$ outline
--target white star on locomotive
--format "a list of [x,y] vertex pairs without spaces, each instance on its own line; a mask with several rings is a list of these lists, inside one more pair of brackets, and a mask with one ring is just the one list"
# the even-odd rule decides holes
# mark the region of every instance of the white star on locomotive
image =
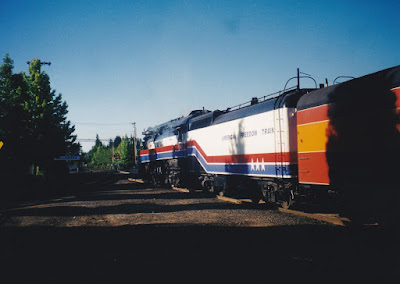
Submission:
[[254,162],[253,158],[251,161],[251,170],[254,171],[265,171],[265,163],[263,158],[261,162],[260,163],[257,157],[256,162]]

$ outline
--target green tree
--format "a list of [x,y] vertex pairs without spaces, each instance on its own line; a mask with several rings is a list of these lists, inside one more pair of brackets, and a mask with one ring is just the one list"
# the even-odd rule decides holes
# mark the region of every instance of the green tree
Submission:
[[27,170],[29,163],[29,153],[25,147],[29,142],[27,135],[27,127],[26,122],[29,116],[25,111],[25,103],[29,98],[27,86],[23,78],[22,74],[13,74],[13,62],[7,52],[0,67],[0,139],[4,142],[4,146],[0,154],[0,169],[2,173],[7,174],[7,172],[23,171]]
[[125,168],[129,168],[133,167],[133,156],[134,158],[133,152],[134,154],[133,148],[133,144],[132,140],[125,136],[122,140],[117,149],[116,152],[120,157],[120,161],[119,162],[121,167],[127,169]]
[[88,152],[83,155],[83,159],[84,163],[88,164],[89,166],[93,166],[93,159],[94,155],[96,152],[98,147],[102,147],[103,146],[98,134],[96,134],[95,144]]
[[93,166],[103,168],[108,167],[106,166],[112,162],[112,160],[110,156],[112,155],[112,150],[107,148],[103,146],[98,146],[100,147],[96,147],[96,149],[94,153],[93,154],[92,162]]
[[121,137],[120,136],[116,136],[113,143],[115,148],[117,148],[120,144],[122,141]]
[[31,157],[34,164],[42,167],[46,170],[52,170],[55,157],[66,154],[69,147],[74,144],[76,137],[73,133],[75,129],[67,119],[66,116],[68,112],[68,106],[66,102],[62,100],[62,94],[56,95],[56,91],[51,89],[49,76],[44,72],[41,71],[41,64],[38,58],[31,61],[29,68],[29,75],[23,74],[26,83],[28,87],[29,95],[29,99],[25,103],[25,110],[28,114],[29,120],[26,122],[29,127],[28,133],[32,139],[31,148],[32,152]]
[[[50,172],[57,168],[54,163],[54,158],[58,156],[66,154],[68,149],[76,149],[77,146],[75,142],[76,137],[73,133],[75,129],[67,119],[68,107],[65,101],[62,100],[62,96],[50,88],[50,78],[46,73],[41,71],[41,65],[39,59],[34,59],[30,64],[28,74],[23,73],[13,74],[13,62],[7,53],[0,68],[0,132],[1,138],[5,145],[0,163],[4,163],[4,161],[20,169],[26,169],[28,165],[34,164]],[[58,160],[56,165],[60,165]]]
[[[85,161],[90,165],[96,167],[104,168],[111,164],[113,160],[111,157],[113,154],[113,143],[114,145],[114,155],[121,157],[119,160],[114,159],[114,168],[117,162],[120,167],[125,169],[133,167],[134,155],[133,138],[128,138],[126,135],[123,139],[119,136],[116,136],[114,140],[110,139],[110,141],[107,147],[99,144],[101,143],[96,143],[89,152],[85,154]],[[100,141],[98,134],[96,137],[96,141]],[[141,141],[140,139],[136,142],[140,145]]]
[[96,148],[103,145],[102,144],[102,143],[100,139],[99,140],[99,136],[100,135],[96,134],[95,146],[93,147],[97,147]]

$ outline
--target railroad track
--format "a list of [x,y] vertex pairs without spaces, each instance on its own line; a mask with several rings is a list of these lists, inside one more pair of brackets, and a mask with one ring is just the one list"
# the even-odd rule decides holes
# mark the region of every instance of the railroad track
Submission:
[[[331,213],[328,214],[324,213],[310,213],[297,210],[287,209],[282,208],[278,207],[277,209],[281,212],[283,212],[300,216],[302,216],[330,223],[340,226],[347,226],[350,222],[349,218],[339,216],[339,214]],[[252,203],[252,199],[241,199],[222,196],[217,196],[216,195],[217,199],[228,202],[236,204],[248,204]],[[265,203],[265,201],[261,201],[258,203]]]

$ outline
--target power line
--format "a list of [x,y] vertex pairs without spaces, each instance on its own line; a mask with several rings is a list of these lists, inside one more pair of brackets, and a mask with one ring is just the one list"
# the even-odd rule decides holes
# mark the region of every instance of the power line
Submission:
[[88,125],[103,126],[107,126],[124,125],[131,125],[131,123],[103,123],[93,122],[95,123],[89,122],[70,122],[75,125],[77,124]]
[[[96,142],[97,139],[90,139],[81,138],[77,138],[76,141],[83,142]],[[108,139],[98,139],[98,140],[102,141],[106,141],[107,142],[111,140],[114,141],[114,139],[110,138]]]
[[[51,63],[52,62],[43,62],[39,60],[38,61],[40,65],[49,65],[50,67]],[[27,64],[30,65],[31,63],[31,61],[27,61]]]
[[[96,142],[97,140],[97,139],[89,138],[78,138],[74,141],[83,142]],[[99,140],[105,142],[109,142],[110,140],[114,141],[115,138],[111,138],[107,139],[98,139]],[[121,139],[125,139],[123,138],[121,137]],[[129,136],[128,139],[130,139]]]

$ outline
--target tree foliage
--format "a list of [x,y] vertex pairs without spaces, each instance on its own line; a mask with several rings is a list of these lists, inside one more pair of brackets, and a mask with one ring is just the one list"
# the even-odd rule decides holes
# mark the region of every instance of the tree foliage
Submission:
[[116,136],[113,142],[113,145],[114,147],[118,147],[122,141],[122,138],[120,136]]
[[75,129],[67,119],[68,109],[67,103],[62,100],[62,95],[51,89],[49,76],[41,70],[40,59],[33,59],[29,66],[28,73],[13,73],[13,62],[7,53],[0,68],[0,139],[4,142],[4,146],[0,152],[0,164],[3,173],[6,169],[13,171],[19,170],[25,172],[32,164],[48,172],[54,171],[60,163],[55,165],[54,158],[68,153],[77,154],[80,150],[80,145],[75,142],[76,137],[73,133]]
[[96,134],[95,147],[103,146],[102,145],[102,143],[100,139],[98,134]]
[[[93,147],[89,152],[85,154],[84,158],[85,162],[91,166],[98,168],[113,168],[128,169],[134,167],[134,155],[133,138],[126,136],[122,139],[120,136],[116,136],[114,140],[110,139],[109,145],[105,146],[97,142],[100,140],[97,134],[96,137],[96,143]],[[138,140],[137,143],[141,145],[141,140]],[[141,149],[138,146],[137,149]]]
[[134,158],[133,139],[129,139],[126,135],[120,143],[117,148],[117,154],[120,158],[120,162],[124,167],[128,168],[132,168],[134,163],[133,162]]

